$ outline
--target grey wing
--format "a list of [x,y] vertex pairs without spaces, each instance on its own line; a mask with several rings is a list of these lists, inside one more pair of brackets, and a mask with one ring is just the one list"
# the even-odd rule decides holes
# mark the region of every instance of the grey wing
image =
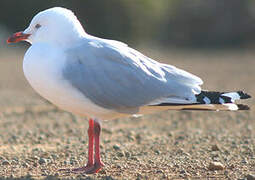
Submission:
[[123,44],[109,43],[108,41],[95,39],[90,41],[85,40],[81,46],[71,49],[66,52],[67,56],[67,63],[64,69],[63,74],[64,78],[69,81],[72,85],[81,92],[94,103],[102,107],[124,113],[136,113],[139,107],[149,104],[160,99],[173,97],[188,98],[192,99],[195,91],[201,91],[199,86],[202,82],[199,78],[186,72],[169,65],[159,63],[147,57]]

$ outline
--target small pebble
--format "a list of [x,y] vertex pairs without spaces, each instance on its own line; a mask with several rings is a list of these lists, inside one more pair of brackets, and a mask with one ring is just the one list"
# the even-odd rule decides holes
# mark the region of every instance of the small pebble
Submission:
[[34,156],[33,159],[37,160],[41,160],[40,159],[38,156]]
[[40,158],[38,162],[40,165],[47,163],[47,160],[44,158]]
[[163,171],[159,169],[159,170],[156,171],[156,173],[163,173]]
[[28,168],[29,166],[29,164],[25,162],[26,163],[24,163],[21,165],[25,168]]
[[125,157],[128,158],[131,156],[130,152],[126,151],[125,152]]
[[124,153],[120,151],[121,152],[117,152],[117,156],[120,157],[124,157]]
[[139,173],[136,174],[137,176],[138,177],[135,179],[139,180],[137,179],[142,179],[142,175]]
[[167,136],[172,137],[173,135],[173,133],[172,132],[168,132]]
[[113,149],[118,151],[119,149],[120,151],[120,146],[115,144],[114,146],[113,144]]
[[223,170],[224,168],[223,164],[219,162],[211,162],[209,165],[208,169],[212,171],[217,170]]
[[127,137],[130,141],[134,141],[135,139],[133,135],[127,135]]
[[181,148],[179,149],[178,149],[176,153],[179,154],[183,154],[184,150]]
[[184,140],[186,138],[183,136],[179,136],[175,139],[178,140]]
[[131,159],[134,160],[138,161],[138,159],[134,156],[132,156]]
[[12,160],[11,163],[12,165],[16,165],[20,162],[13,160]]
[[180,173],[181,174],[186,174],[186,171],[185,170],[181,170]]
[[115,156],[114,155],[113,160],[119,160],[119,158]]
[[155,152],[155,154],[159,155],[161,152],[158,150],[153,151]]
[[243,164],[247,164],[248,162],[244,159],[240,162]]
[[220,150],[218,146],[215,144],[216,145],[212,145],[211,150],[214,151],[219,151]]
[[2,165],[10,165],[10,162],[7,160],[3,160],[2,163]]

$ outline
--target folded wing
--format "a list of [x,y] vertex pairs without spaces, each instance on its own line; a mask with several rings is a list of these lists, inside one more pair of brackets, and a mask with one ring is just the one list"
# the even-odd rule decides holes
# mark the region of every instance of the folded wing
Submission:
[[96,104],[102,107],[124,113],[134,113],[138,112],[140,106],[149,105],[157,103],[177,103],[179,102],[192,103],[196,102],[195,94],[200,93],[202,81],[201,79],[187,72],[172,66],[156,62],[124,44],[114,41],[95,38],[87,39],[78,46],[72,49],[66,51],[67,62],[63,72],[63,77],[74,87],[85,95],[89,99]]

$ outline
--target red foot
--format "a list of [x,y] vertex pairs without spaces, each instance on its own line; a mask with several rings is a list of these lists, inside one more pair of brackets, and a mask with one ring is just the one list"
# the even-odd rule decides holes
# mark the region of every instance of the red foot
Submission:
[[97,173],[104,165],[102,163],[98,164],[100,163],[95,163],[95,164],[91,166],[91,165],[89,166],[87,165],[83,167],[72,169],[71,172],[75,173],[79,173],[84,174],[82,173],[86,174],[90,174]]
[[57,171],[69,173],[82,174],[91,174],[96,173],[105,165],[102,163],[96,163],[93,165],[87,165],[82,167],[71,169],[60,169]]
[[71,172],[76,173],[81,173],[85,172],[94,167],[93,163],[92,165],[88,165],[87,163],[87,165],[82,167],[71,169]]
[[[78,168],[72,169],[60,169],[59,171],[65,172],[68,173],[78,173],[91,174],[96,173],[105,165],[101,162],[100,153],[100,147],[99,138],[101,130],[101,128],[99,122],[95,121],[92,119],[90,119],[89,122],[89,127],[88,132],[89,140],[88,157],[88,161],[86,166]],[[95,145],[95,155],[93,160],[94,147]]]

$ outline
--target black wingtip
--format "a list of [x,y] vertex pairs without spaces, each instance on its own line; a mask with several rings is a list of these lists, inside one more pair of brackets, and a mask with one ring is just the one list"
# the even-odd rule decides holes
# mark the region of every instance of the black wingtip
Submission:
[[241,104],[237,104],[238,108],[238,110],[250,110],[250,107],[247,105]]
[[248,94],[243,92],[244,91],[240,91],[236,92],[239,94],[241,100],[242,99],[246,99],[251,98],[251,95]]

